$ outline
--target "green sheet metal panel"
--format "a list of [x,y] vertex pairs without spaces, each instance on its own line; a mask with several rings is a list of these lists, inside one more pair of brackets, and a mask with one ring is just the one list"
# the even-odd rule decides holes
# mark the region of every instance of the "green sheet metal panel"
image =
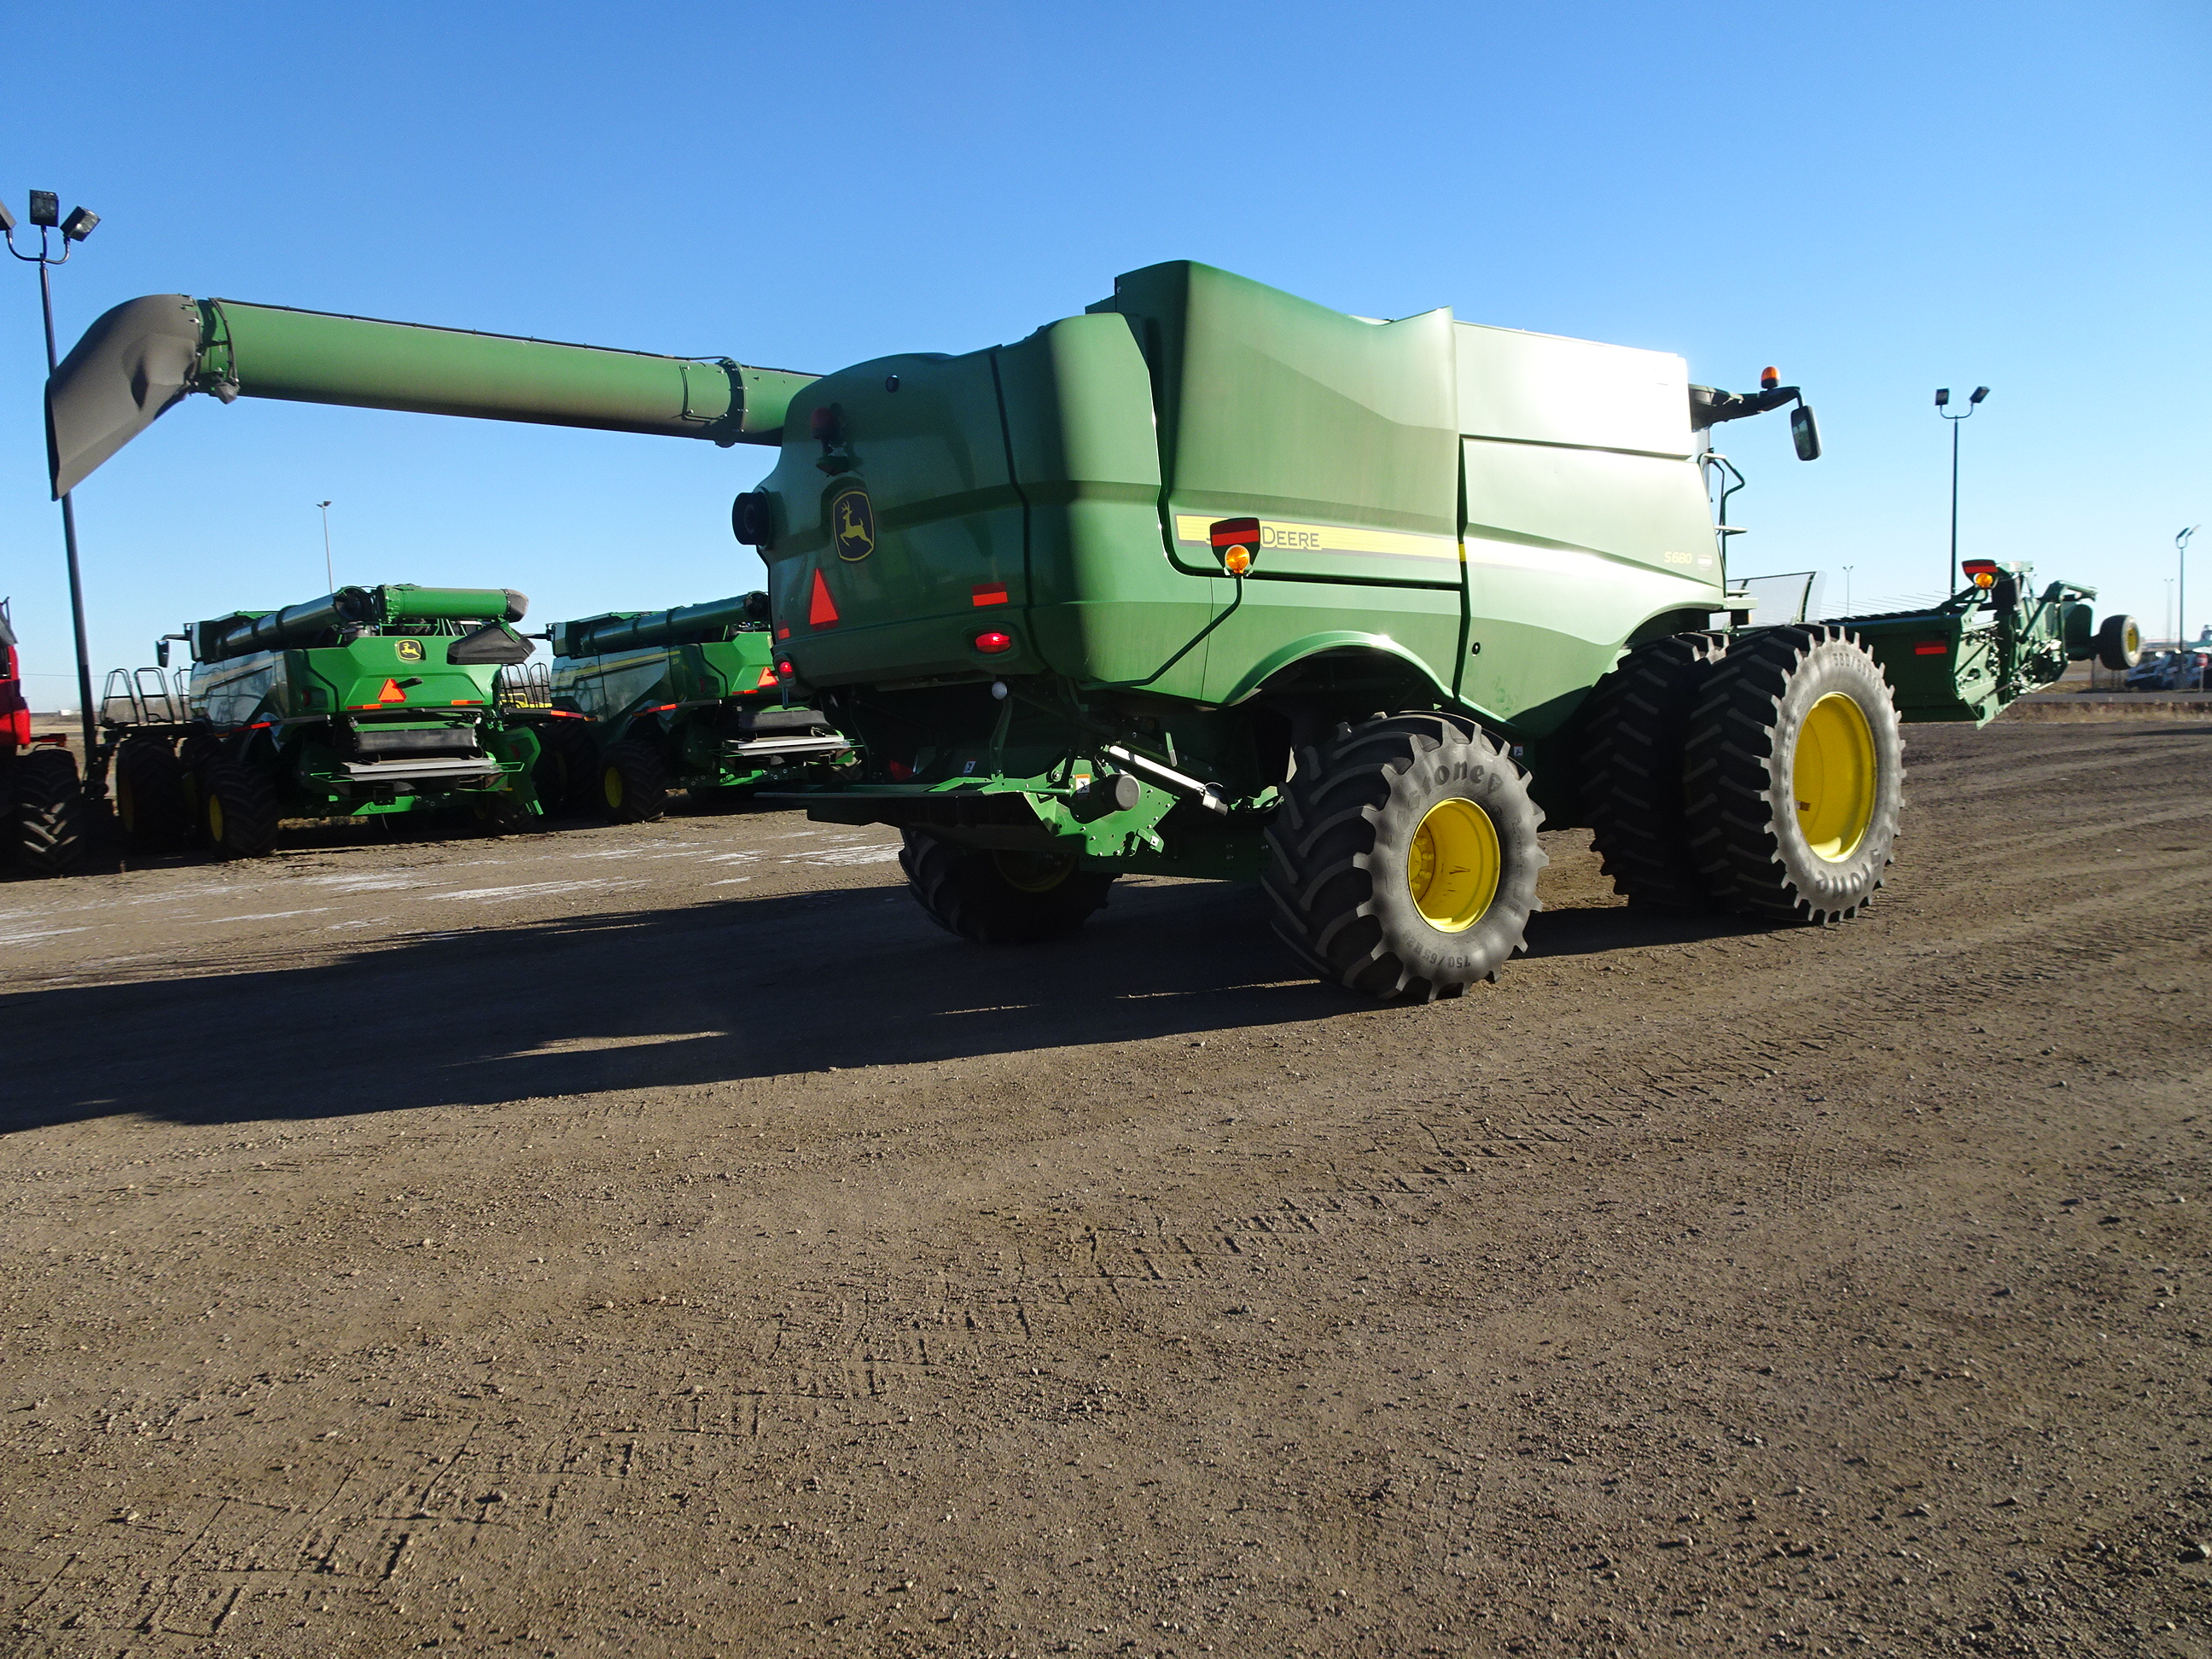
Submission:
[[[993,613],[1004,619],[1024,604],[1024,504],[1011,477],[992,349],[955,357],[935,355],[888,357],[845,369],[808,386],[792,403],[788,440],[765,487],[775,498],[780,525],[766,557],[777,641],[811,685],[890,681],[979,671],[994,665],[970,647],[977,589],[1001,588],[1008,597]],[[842,546],[833,544],[831,519],[838,497],[860,490],[872,531],[865,545],[849,534]],[[842,438],[834,456],[806,436],[816,410],[835,409]],[[1007,672],[1037,672],[1040,664],[1025,640],[1023,649],[998,661]],[[831,473],[816,465],[825,458],[845,468]]]
[[[1207,624],[1219,596],[1209,577],[1176,568],[1167,555],[1159,516],[1161,477],[1148,368],[1126,319],[1109,313],[1061,319],[998,354],[1008,441],[1029,522],[1027,621],[1045,666],[1085,683],[1125,682],[1149,677]],[[1176,696],[1200,696],[1209,641],[1154,681],[1151,689]]]

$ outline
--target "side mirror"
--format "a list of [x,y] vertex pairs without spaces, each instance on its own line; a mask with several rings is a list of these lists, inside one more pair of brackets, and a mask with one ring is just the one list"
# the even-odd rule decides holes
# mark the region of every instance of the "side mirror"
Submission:
[[170,653],[170,642],[167,638],[156,641],[155,650],[156,660],[159,666],[165,669],[169,665]]
[[1816,418],[1811,406],[1801,403],[1792,410],[1790,419],[1791,435],[1796,455],[1801,461],[1810,461],[1819,459],[1823,452]]

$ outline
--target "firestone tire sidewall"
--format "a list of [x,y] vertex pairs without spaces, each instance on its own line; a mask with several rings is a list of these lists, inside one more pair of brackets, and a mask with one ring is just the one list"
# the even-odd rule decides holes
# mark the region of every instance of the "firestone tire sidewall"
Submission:
[[[1546,861],[1537,838],[1539,817],[1510,759],[1477,743],[1447,743],[1419,757],[1391,781],[1387,801],[1369,811],[1376,838],[1364,860],[1373,885],[1368,911],[1382,927],[1381,949],[1398,959],[1412,975],[1437,987],[1462,987],[1492,976],[1524,946],[1527,921],[1537,908],[1537,872]],[[1409,863],[1416,835],[1430,810],[1453,798],[1473,801],[1490,819],[1498,836],[1501,866],[1495,896],[1482,915],[1463,931],[1450,933],[1436,928],[1419,912],[1408,882]]]
[[[1839,641],[1817,647],[1783,696],[1776,715],[1773,776],[1768,796],[1778,860],[1790,884],[1814,912],[1833,915],[1852,912],[1870,900],[1891,864],[1903,805],[1904,747],[1896,710],[1878,665],[1862,650]],[[1797,749],[1807,715],[1821,699],[1832,694],[1848,696],[1866,720],[1875,757],[1875,799],[1866,830],[1854,850],[1842,860],[1830,860],[1812,852],[1799,820],[1794,788]]]

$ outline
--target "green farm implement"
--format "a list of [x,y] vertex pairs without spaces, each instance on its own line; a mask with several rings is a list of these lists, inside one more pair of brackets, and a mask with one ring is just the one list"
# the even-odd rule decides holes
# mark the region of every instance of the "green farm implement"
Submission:
[[463,808],[492,826],[514,827],[538,811],[530,777],[539,751],[534,734],[500,710],[496,681],[501,669],[524,661],[533,647],[510,626],[525,614],[526,599],[514,591],[391,586],[351,588],[274,612],[241,611],[191,625],[184,634],[193,664],[177,686],[164,681],[169,641],[160,642],[161,667],[111,673],[102,701],[103,760],[112,766],[117,816],[131,846],[160,851],[198,840],[228,857],[258,857],[273,849],[280,819],[362,817]]
[[822,377],[164,295],[131,301],[96,322],[49,385],[53,482],[64,490],[190,392],[332,402],[777,445],[770,476],[734,503],[734,531],[767,562],[778,688],[813,702],[859,750],[837,782],[786,793],[820,820],[897,826],[912,890],[934,920],[967,939],[1017,944],[1071,933],[1131,871],[1240,878],[1264,886],[1278,934],[1316,974],[1386,1000],[1455,996],[1522,950],[1541,865],[1539,825],[1587,825],[1620,890],[1643,905],[1725,908],[1782,923],[1848,918],[1881,886],[1899,829],[1904,721],[1987,719],[2075,659],[2130,654],[2132,623],[2093,628],[2086,586],[2033,587],[2024,566],[2002,565],[1929,612],[1763,626],[1725,578],[1729,526],[1713,522],[1714,475],[1741,481],[1711,437],[1721,424],[1786,408],[1798,457],[1820,453],[1813,411],[1770,371],[1755,393],[1694,386],[1674,356],[1462,323],[1443,309],[1385,323],[1342,314],[1211,267],[1178,261],[1123,275],[1109,297],[1010,344],[966,354],[886,356]]
[[538,793],[546,805],[636,823],[660,817],[672,789],[684,788],[698,805],[712,805],[748,795],[765,784],[788,785],[830,777],[851,756],[851,746],[816,708],[793,703],[775,672],[766,594],[753,592],[708,603],[647,613],[614,613],[553,625],[549,706],[532,721],[539,734]]

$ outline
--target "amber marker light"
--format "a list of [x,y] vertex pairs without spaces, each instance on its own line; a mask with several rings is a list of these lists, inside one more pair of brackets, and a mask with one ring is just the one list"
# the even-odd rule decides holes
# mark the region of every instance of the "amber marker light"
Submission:
[[1261,538],[1261,521],[1255,517],[1218,520],[1210,526],[1210,542],[1224,567],[1232,575],[1242,576],[1251,568]]

